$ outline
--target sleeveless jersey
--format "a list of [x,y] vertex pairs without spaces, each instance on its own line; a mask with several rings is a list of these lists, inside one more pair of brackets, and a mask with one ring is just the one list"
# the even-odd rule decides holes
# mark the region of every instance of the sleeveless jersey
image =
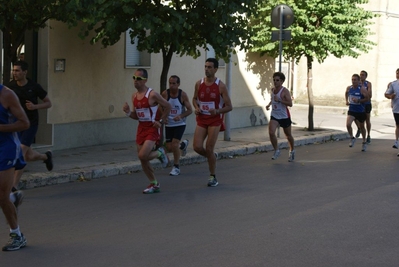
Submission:
[[159,120],[158,107],[158,105],[154,106],[150,106],[149,101],[149,95],[152,90],[153,89],[149,88],[148,89],[144,97],[140,100],[137,99],[137,94],[134,98],[133,105],[134,105],[137,116],[138,116],[139,124],[145,127],[152,127],[154,121]]
[[218,77],[213,84],[209,86],[205,84],[204,77],[200,83],[197,96],[197,102],[200,108],[201,114],[197,115],[197,119],[204,123],[211,123],[217,121],[223,121],[223,115],[221,114],[211,115],[209,111],[211,109],[220,109],[223,107],[224,103],[222,96],[220,94],[219,86],[220,80]]
[[274,100],[276,95],[279,98],[277,99],[281,99],[281,93],[287,88],[283,87],[282,88],[277,94],[274,94],[273,91],[271,95],[272,107],[271,116],[275,118],[276,119],[285,119],[290,118],[290,113],[288,107],[280,102],[278,102]]
[[[17,132],[0,132],[0,170],[6,170],[15,167],[19,169],[23,168],[26,164],[23,160],[21,146],[18,136]],[[6,109],[0,104],[0,124],[12,124],[15,120],[14,116]],[[0,92],[3,88],[3,85],[0,84]]]
[[165,125],[165,127],[174,127],[179,126],[186,125],[186,118],[184,118],[179,121],[174,121],[174,119],[173,118],[185,112],[185,107],[182,103],[181,99],[182,91],[181,89],[178,89],[178,95],[175,99],[170,96],[170,89],[167,89],[167,100],[171,105],[172,108],[168,116],[168,124]]
[[357,88],[353,88],[353,86],[350,87],[348,95],[349,109],[349,111],[354,112],[361,113],[365,112],[365,108],[363,103],[357,103],[357,100],[360,99],[364,99],[364,97],[361,93],[361,88],[360,84]]

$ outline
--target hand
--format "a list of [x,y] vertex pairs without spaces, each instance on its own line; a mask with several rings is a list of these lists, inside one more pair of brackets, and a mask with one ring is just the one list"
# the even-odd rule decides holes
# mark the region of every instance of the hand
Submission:
[[197,115],[201,114],[201,110],[199,108],[195,108],[195,114]]
[[26,108],[29,110],[35,110],[36,108],[36,106],[31,102],[27,100],[26,101]]
[[269,110],[270,109],[270,105],[267,105],[266,108],[266,110]]
[[128,104],[127,103],[126,101],[123,106],[123,110],[125,113],[129,113],[130,112],[130,108]]
[[182,120],[179,114],[178,116],[174,117],[173,120],[174,121],[176,122]]

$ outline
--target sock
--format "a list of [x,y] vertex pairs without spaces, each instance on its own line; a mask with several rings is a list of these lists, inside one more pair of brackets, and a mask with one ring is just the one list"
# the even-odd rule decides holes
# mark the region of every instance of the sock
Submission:
[[179,164],[174,164],[174,168],[175,167],[179,169]]
[[12,203],[14,203],[16,200],[16,198],[14,194],[12,193],[11,192],[9,198]]
[[158,184],[157,180],[155,180],[150,183],[156,185]]
[[211,177],[216,178],[216,175],[214,174],[210,174],[210,176],[213,176]]
[[158,157],[156,158],[160,158],[162,155],[162,154],[159,150],[158,153]]
[[10,233],[13,234],[13,233],[19,235],[17,236],[21,236],[21,232],[20,231],[19,226],[15,229],[10,229]]

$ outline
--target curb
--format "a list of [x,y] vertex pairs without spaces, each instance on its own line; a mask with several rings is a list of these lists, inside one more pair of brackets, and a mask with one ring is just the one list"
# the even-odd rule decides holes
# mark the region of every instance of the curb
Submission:
[[[103,178],[118,175],[135,173],[142,170],[140,162],[136,160],[120,163],[111,163],[107,165],[103,165],[93,166],[82,169],[75,169],[56,172],[46,172],[27,174],[22,177],[19,185],[20,189],[28,189],[78,181],[89,181],[93,179]],[[218,159],[232,158],[236,156],[243,156],[261,152],[273,151],[273,148],[270,141],[264,142],[257,142],[217,149],[218,155]],[[320,144],[329,142],[342,140],[350,138],[348,134],[341,131],[332,131],[332,132],[316,134],[308,136],[295,137],[295,147],[313,144]],[[206,162],[206,158],[199,155],[194,152],[190,152],[184,157],[180,159],[180,165],[189,165],[199,163]],[[162,169],[161,165],[156,159],[152,163],[153,169]],[[288,148],[288,141],[280,141],[279,146],[280,149]]]

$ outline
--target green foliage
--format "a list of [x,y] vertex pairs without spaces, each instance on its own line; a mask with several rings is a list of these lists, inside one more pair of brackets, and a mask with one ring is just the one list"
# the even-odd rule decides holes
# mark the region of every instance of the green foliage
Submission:
[[138,50],[146,50],[151,53],[165,53],[174,52],[182,56],[187,55],[197,58],[200,54],[200,48],[206,48],[207,43],[212,45],[217,55],[228,60],[229,51],[233,44],[238,45],[243,49],[247,48],[247,43],[241,40],[248,40],[251,32],[248,28],[248,17],[252,15],[256,0],[193,0],[177,0],[167,1],[159,0],[155,1],[123,0],[115,1],[98,0],[86,2],[82,9],[87,11],[80,14],[80,19],[85,22],[80,34],[85,37],[89,36],[94,28],[95,36],[91,39],[92,43],[100,42],[105,47],[112,45],[119,41],[122,33],[130,29],[131,38],[138,36]]
[[311,59],[315,58],[321,63],[330,55],[340,58],[346,56],[357,58],[362,53],[366,53],[376,44],[366,38],[371,34],[371,30],[367,27],[372,24],[371,19],[376,16],[370,11],[365,10],[360,4],[364,4],[368,2],[367,0],[290,0],[284,1],[270,0],[267,2],[260,2],[258,8],[258,13],[251,17],[251,24],[255,33],[252,38],[253,44],[251,51],[272,56],[277,57],[279,53],[279,41],[273,42],[270,40],[272,30],[278,30],[271,25],[271,13],[274,7],[280,4],[285,4],[291,7],[294,13],[295,21],[287,30],[291,30],[292,40],[283,42],[283,54],[285,58],[294,58],[297,62],[304,56]]

